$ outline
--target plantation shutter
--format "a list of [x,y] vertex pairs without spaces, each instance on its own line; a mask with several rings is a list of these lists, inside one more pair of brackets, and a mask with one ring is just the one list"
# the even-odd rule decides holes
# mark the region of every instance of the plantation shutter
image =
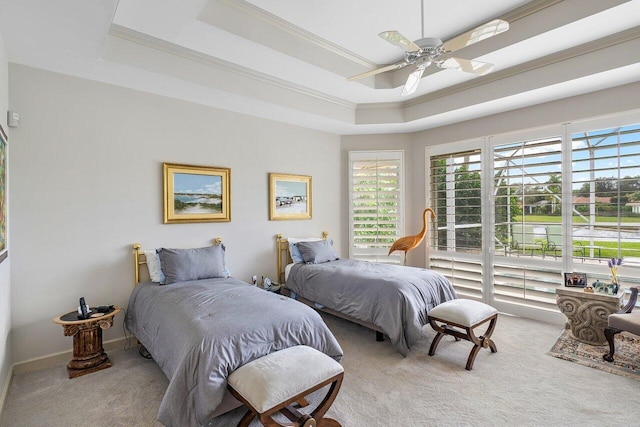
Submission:
[[398,151],[349,151],[350,193],[350,258],[361,260],[401,264],[403,260],[403,253],[396,252],[388,257],[388,252],[394,241],[403,236],[403,151]]
[[[495,228],[497,251],[505,250],[504,255],[511,256],[519,256],[527,253],[541,255],[547,248],[543,244],[548,240],[554,242],[555,256],[561,252],[561,229],[562,188],[561,165],[562,160],[561,139],[558,137],[533,140],[501,145],[494,147],[494,186],[495,208]],[[556,219],[552,223],[549,219],[540,221],[539,217]]]
[[433,235],[433,248],[440,250],[474,253],[479,253],[482,248],[482,216],[481,171],[481,159],[480,150],[474,150],[431,157],[430,162],[430,172],[431,190],[430,205],[436,212],[436,226]]
[[562,252],[562,141],[560,136],[498,145],[494,147],[493,192],[494,196],[496,257],[492,274],[494,301],[550,310],[556,310],[555,289],[563,285],[561,261]]
[[429,206],[437,212],[433,229],[429,228],[430,240],[429,267],[445,276],[452,284],[460,296],[478,299],[482,299],[482,210],[481,149],[430,156],[429,161],[429,177],[430,193]]
[[572,138],[573,145],[572,156],[572,182],[574,193],[572,201],[573,219],[573,238],[578,249],[574,255],[585,260],[595,260],[599,262],[612,257],[624,259],[625,268],[633,265],[640,266],[640,210],[640,125],[629,126],[588,132],[573,133]]

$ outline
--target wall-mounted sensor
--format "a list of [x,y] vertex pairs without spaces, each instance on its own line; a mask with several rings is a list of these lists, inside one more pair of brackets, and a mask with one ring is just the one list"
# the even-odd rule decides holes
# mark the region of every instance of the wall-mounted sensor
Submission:
[[11,111],[7,111],[7,125],[10,127],[18,127],[19,125],[20,116],[19,113]]

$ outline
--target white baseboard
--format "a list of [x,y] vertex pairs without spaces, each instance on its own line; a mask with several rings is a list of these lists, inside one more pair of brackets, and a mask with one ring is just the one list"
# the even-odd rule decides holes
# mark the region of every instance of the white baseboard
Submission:
[[3,388],[2,393],[0,396],[0,420],[1,420],[3,416],[3,412],[9,388],[11,384],[13,377],[13,367],[12,367],[8,370],[8,374]]
[[[5,404],[9,389],[15,374],[29,372],[36,370],[50,367],[61,364],[66,364],[72,357],[72,350],[53,354],[29,360],[11,365],[4,386],[0,395],[0,421],[2,418]],[[122,337],[117,339],[107,341],[102,344],[105,351],[110,351],[122,348],[126,342],[126,338]],[[136,343],[135,337],[130,337],[131,343]]]
[[[10,376],[20,373],[29,372],[36,370],[50,367],[61,364],[66,364],[72,357],[72,350],[68,351],[62,352],[28,360],[23,362],[17,363],[12,366],[12,372]],[[123,348],[126,338],[122,337],[117,339],[106,341],[102,344],[105,351],[109,351]],[[133,336],[132,340],[135,344],[135,339]]]

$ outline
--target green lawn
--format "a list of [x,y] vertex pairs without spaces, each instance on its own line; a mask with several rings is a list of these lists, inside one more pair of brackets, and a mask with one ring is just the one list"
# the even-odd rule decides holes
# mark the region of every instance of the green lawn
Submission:
[[[618,243],[609,241],[594,241],[593,245],[601,247],[600,254],[601,258],[609,259],[613,257],[618,257],[618,253],[617,249]],[[620,247],[622,251],[622,258],[629,256],[636,257],[640,257],[640,243],[630,242],[621,242]],[[589,241],[583,240],[574,240],[574,245],[580,244],[584,246],[590,245]],[[598,251],[594,250],[594,257],[598,257]],[[587,254],[589,253],[589,249],[586,248]]]
[[[561,223],[562,219],[562,216],[540,215],[526,215],[525,218],[527,223]],[[615,217],[598,216],[597,215],[595,219],[596,223],[601,222],[617,222],[619,218]],[[620,217],[620,221],[624,223],[640,223],[640,217]],[[573,224],[588,224],[582,217],[577,216],[573,216]],[[513,220],[517,222],[522,221],[522,216],[516,216]]]
[[[612,241],[604,241],[596,240],[592,243],[587,240],[573,240],[574,247],[587,246],[591,245],[600,247],[600,253],[596,248],[593,253],[595,258],[607,259],[619,256],[618,251],[618,242]],[[561,223],[561,216],[537,215],[525,215],[526,223],[533,224],[537,223],[542,224],[546,224]],[[622,257],[640,257],[640,242],[620,242],[621,254]],[[635,222],[640,223],[640,218],[634,217],[622,217],[620,222],[630,223]],[[596,222],[612,222],[618,218],[606,217],[596,217]],[[581,217],[573,216],[574,225],[585,224]],[[587,257],[590,255],[591,250],[585,247],[585,253]],[[522,217],[515,217],[513,221],[522,221]],[[534,254],[541,254],[542,250],[534,250]],[[574,254],[577,256],[581,256],[578,250]]]

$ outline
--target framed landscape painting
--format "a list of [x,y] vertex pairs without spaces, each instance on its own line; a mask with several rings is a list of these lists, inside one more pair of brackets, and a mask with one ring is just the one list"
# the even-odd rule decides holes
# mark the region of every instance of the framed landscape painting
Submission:
[[4,261],[8,256],[7,237],[7,205],[6,201],[7,195],[6,196],[7,168],[7,145],[8,137],[1,125],[0,126],[0,263]]
[[286,220],[311,219],[312,215],[312,181],[311,176],[269,173],[269,220]]
[[164,196],[164,223],[211,222],[227,222],[231,220],[230,205],[230,169],[217,167],[197,166],[163,163]]

